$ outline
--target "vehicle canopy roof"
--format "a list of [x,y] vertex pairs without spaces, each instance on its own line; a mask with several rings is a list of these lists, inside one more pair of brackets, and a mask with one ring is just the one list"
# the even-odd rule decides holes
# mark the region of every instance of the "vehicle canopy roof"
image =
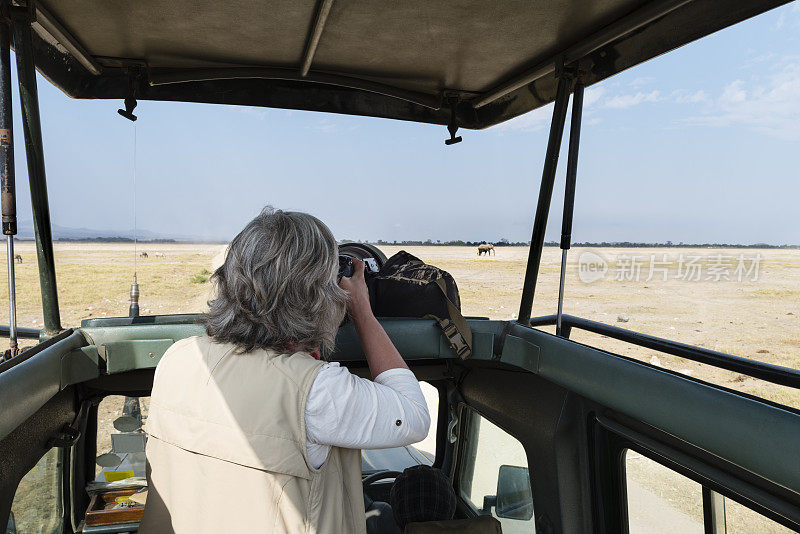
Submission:
[[311,110],[448,124],[451,106],[456,105],[459,127],[483,129],[554,101],[557,67],[582,60],[587,86],[672,49],[785,3],[779,0],[515,0],[431,2],[426,0],[379,2],[371,0],[287,0],[265,1],[172,0],[165,2],[81,0],[37,1],[26,12],[34,17],[36,64],[41,73],[71,97],[203,102]]

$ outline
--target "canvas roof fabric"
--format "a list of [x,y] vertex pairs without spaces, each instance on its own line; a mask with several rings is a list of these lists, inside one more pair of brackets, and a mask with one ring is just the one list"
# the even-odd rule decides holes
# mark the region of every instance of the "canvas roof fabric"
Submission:
[[156,0],[31,0],[27,10],[34,14],[36,64],[40,72],[71,97],[205,102],[321,111],[447,124],[454,108],[459,127],[479,129],[500,123],[553,101],[560,69],[579,65],[587,86],[684,44],[778,6],[786,0],[496,0],[490,2],[478,0],[375,2],[371,0],[270,0],[266,1]]

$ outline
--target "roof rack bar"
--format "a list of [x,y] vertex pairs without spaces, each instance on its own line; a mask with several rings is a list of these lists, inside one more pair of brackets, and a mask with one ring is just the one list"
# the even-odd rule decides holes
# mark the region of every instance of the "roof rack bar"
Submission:
[[150,86],[230,79],[273,79],[295,81],[303,81],[356,89],[391,97],[413,103],[434,110],[440,109],[442,101],[441,95],[422,93],[402,89],[371,81],[339,74],[314,72],[304,77],[299,74],[296,69],[273,67],[222,67],[220,68],[181,69],[158,70],[151,71],[149,75],[149,82]]
[[40,26],[43,30],[49,34],[60,44],[84,67],[93,75],[99,75],[102,71],[102,66],[91,56],[77,39],[51,14],[44,8],[40,2],[34,2],[35,14],[35,19],[34,24]]
[[34,57],[30,14],[26,8],[12,8],[13,33],[15,46],[21,108],[31,196],[31,203],[37,252],[44,323],[44,336],[53,336],[62,330],[59,311],[51,227],[46,179]]
[[[594,333],[642,347],[731,371],[776,384],[800,389],[800,370],[733,355],[662,338],[571,315],[563,314],[562,321],[564,326]],[[557,315],[548,315],[529,319],[530,327],[556,325]]]
[[529,324],[537,279],[540,265],[547,221],[553,191],[554,183],[567,112],[567,108],[573,77],[572,73],[562,72],[558,80],[558,87],[553,112],[538,200],[528,257],[521,301],[517,321],[525,326]]
[[[16,327],[16,334],[18,338],[37,339],[37,341],[40,337],[40,332],[37,328],[21,327]],[[11,325],[0,325],[0,338],[11,337]]]
[[565,65],[572,63],[581,59],[602,47],[690,2],[692,0],[662,0],[650,3],[585,38],[566,50],[537,64],[533,67],[492,89],[473,103],[475,108],[480,108],[524,86],[556,71],[556,62],[560,57]]
[[309,71],[317,48],[325,25],[334,0],[320,0],[313,27],[311,32],[308,38],[306,47],[300,72],[301,77],[306,77]]

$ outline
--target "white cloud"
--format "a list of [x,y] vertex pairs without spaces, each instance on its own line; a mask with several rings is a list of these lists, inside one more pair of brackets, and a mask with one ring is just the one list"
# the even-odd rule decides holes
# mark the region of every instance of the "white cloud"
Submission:
[[632,81],[628,84],[632,87],[640,87],[644,85],[646,85],[654,81],[656,79],[653,77],[637,77]]
[[[549,128],[551,122],[553,110],[552,104],[550,104],[509,120],[494,127],[493,130],[497,132],[512,131],[537,131]],[[583,110],[585,112],[599,101],[605,93],[605,89],[601,87],[591,87],[586,89],[584,95]]]
[[634,94],[618,95],[608,99],[604,102],[603,106],[607,108],[622,109],[626,109],[640,104],[646,102],[656,102],[661,100],[659,91],[655,90],[648,93],[638,92]]
[[776,59],[777,55],[773,52],[769,52],[761,54],[755,55],[751,55],[755,52],[752,50],[748,50],[747,54],[752,57],[750,57],[741,63],[740,69],[749,69],[754,67],[761,66],[765,63],[772,62]]
[[800,60],[794,60],[770,76],[762,76],[753,81],[736,80],[725,86],[721,94],[710,106],[704,115],[689,118],[684,121],[691,124],[724,127],[740,125],[761,133],[789,140],[800,140],[800,64]]
[[794,30],[800,27],[800,19],[796,17],[800,12],[800,3],[796,0],[791,3],[791,9],[783,9],[780,14],[775,25],[776,30],[784,30],[782,29]]
[[496,132],[511,131],[537,131],[549,127],[552,116],[552,105],[547,105],[514,118],[500,124],[493,128]]
[[269,110],[263,108],[248,106],[237,106],[235,109],[241,113],[252,116],[260,120],[262,120],[266,117],[269,112]]
[[598,87],[594,86],[596,87],[591,87],[585,90],[584,95],[584,104],[583,102],[584,109],[592,106],[598,102],[605,93],[605,89],[602,87]]
[[252,106],[235,106],[234,109],[238,112],[247,115],[249,115],[260,120],[264,120],[270,114],[274,116],[278,115],[285,117],[291,117],[293,114],[293,110],[287,109],[279,109],[267,108]]
[[698,90],[698,91],[691,93],[683,91],[675,91],[671,96],[676,103],[701,103],[708,102],[711,100],[709,95],[703,90]]
[[743,89],[744,83],[741,79],[736,81],[729,83],[725,88],[719,99],[719,102],[724,105],[734,104],[744,102],[747,98],[747,92]]
[[333,133],[339,131],[339,125],[328,118],[324,118],[313,125],[307,128],[327,133]]

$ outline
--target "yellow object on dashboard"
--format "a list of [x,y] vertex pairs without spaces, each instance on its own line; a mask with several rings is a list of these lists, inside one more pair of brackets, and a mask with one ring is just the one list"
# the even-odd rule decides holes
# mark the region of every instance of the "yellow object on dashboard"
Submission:
[[107,482],[112,482],[130,478],[134,476],[134,470],[123,470],[119,471],[104,471],[104,477]]

